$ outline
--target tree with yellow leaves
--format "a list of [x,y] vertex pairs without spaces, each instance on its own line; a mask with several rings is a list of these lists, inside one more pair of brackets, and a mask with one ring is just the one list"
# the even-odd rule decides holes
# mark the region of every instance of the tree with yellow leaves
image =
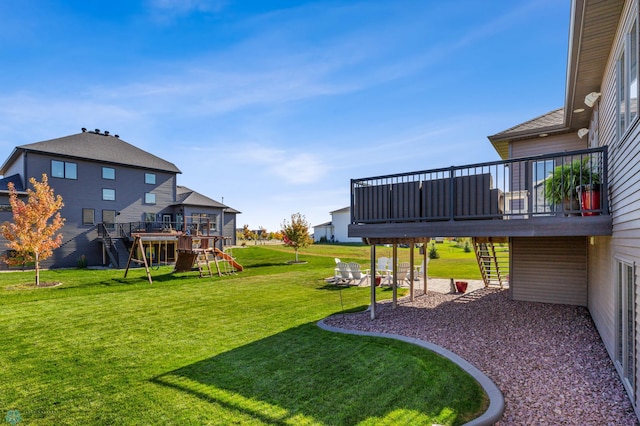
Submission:
[[59,210],[64,206],[61,195],[55,196],[53,189],[49,187],[47,175],[43,173],[41,183],[32,177],[28,180],[34,189],[27,189],[27,203],[19,199],[13,183],[8,183],[9,199],[13,215],[13,222],[5,222],[0,225],[0,231],[4,238],[8,240],[7,247],[15,251],[18,257],[7,257],[3,259],[8,265],[15,265],[31,261],[35,262],[36,286],[40,286],[39,267],[40,261],[45,260],[52,255],[54,249],[61,245],[63,236],[55,233],[64,225],[64,220],[61,216]]
[[298,253],[299,248],[309,246],[314,240],[310,237],[309,232],[310,224],[306,221],[305,216],[299,213],[291,214],[291,222],[283,221],[281,232],[283,235],[283,241],[286,246],[293,247],[295,251],[295,262],[299,264]]

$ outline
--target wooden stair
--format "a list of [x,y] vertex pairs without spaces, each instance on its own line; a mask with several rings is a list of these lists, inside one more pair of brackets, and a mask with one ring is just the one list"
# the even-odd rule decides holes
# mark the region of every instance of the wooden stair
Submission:
[[[494,286],[498,286],[503,289],[505,285],[509,285],[509,247],[507,238],[485,237],[479,238],[473,238],[473,244],[478,264],[484,283],[485,287]],[[497,247],[496,244],[504,244]]]

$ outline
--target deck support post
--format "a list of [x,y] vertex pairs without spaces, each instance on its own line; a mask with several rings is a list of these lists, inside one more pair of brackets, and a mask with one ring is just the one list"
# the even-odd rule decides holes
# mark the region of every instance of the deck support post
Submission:
[[376,302],[376,248],[375,244],[371,244],[371,270],[370,277],[371,293],[370,310],[371,320],[375,320]]
[[393,242],[393,253],[392,257],[393,267],[392,271],[393,275],[393,282],[392,287],[393,297],[392,306],[395,310],[397,306],[397,275],[398,269],[397,246],[397,242]]
[[414,278],[415,262],[414,255],[415,249],[415,245],[412,241],[410,244],[410,282],[409,288],[410,286],[410,300],[414,302]]
[[428,243],[430,239],[428,237],[423,244],[423,266],[424,264],[423,271],[423,293],[426,295],[428,288],[428,259],[429,261],[428,254]]

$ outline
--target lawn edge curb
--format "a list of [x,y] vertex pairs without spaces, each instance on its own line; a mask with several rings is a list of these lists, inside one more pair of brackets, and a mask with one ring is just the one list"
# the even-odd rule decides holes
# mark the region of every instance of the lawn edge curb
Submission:
[[489,406],[485,412],[480,416],[464,424],[466,425],[475,426],[493,425],[498,422],[502,417],[505,407],[504,397],[502,393],[492,380],[477,368],[460,356],[438,345],[419,339],[396,334],[392,334],[345,329],[324,324],[325,318],[317,322],[317,326],[324,330],[340,333],[364,336],[388,338],[402,341],[422,347],[448,359],[457,365],[473,377],[482,387],[489,398]]

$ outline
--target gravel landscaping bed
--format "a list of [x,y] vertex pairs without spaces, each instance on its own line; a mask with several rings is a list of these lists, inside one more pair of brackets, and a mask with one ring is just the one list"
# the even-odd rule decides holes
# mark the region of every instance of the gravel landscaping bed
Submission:
[[337,315],[325,320],[326,325],[355,330],[398,334],[423,340],[439,345],[459,355],[484,372],[501,390],[505,399],[505,413],[499,425],[640,425],[626,393],[586,308],[573,306],[511,301],[505,290],[481,289],[464,295],[446,294],[430,291],[411,302],[405,297],[393,310],[389,301],[376,305],[377,319],[372,321],[369,313]]

